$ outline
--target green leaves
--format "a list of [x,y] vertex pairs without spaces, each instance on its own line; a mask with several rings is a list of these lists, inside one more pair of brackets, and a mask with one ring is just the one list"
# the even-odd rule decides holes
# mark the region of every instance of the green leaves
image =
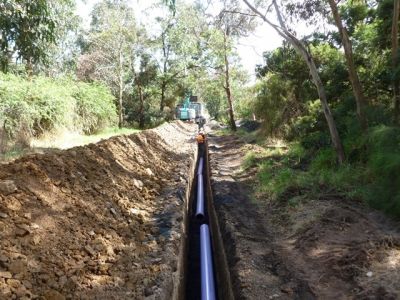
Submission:
[[108,89],[98,84],[90,84],[64,79],[53,80],[45,77],[35,77],[29,80],[13,75],[4,75],[0,73],[0,124],[5,126],[7,133],[10,138],[14,138],[18,133],[22,132],[28,136],[35,136],[39,135],[45,131],[63,127],[73,131],[91,133],[102,128],[107,125],[115,123],[116,111],[112,96]]
[[15,0],[11,1],[5,0],[0,1],[0,22],[1,36],[0,50],[3,58],[2,71],[7,71],[9,54],[15,51],[18,57],[28,61],[28,67],[32,69],[32,64],[41,61],[45,61],[47,48],[50,44],[55,42],[56,36],[55,29],[57,16],[53,12],[53,8],[49,1],[43,0],[31,1]]

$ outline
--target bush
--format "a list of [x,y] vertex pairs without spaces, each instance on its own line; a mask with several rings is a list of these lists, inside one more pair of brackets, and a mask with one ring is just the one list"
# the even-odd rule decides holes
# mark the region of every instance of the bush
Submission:
[[53,79],[40,76],[34,77],[29,80],[21,76],[0,74],[0,124],[8,138],[14,140],[22,133],[28,137],[38,136],[48,131],[59,128],[65,128],[72,131],[91,133],[116,122],[116,110],[111,93],[106,87],[96,84],[91,84],[74,81],[70,79]]
[[384,126],[378,126],[370,130],[368,141],[368,159],[367,164],[369,171],[369,181],[366,187],[364,195],[366,199],[372,206],[397,216],[400,216],[400,191],[398,187],[400,186],[400,128]]
[[111,124],[115,124],[117,116],[116,113],[116,108],[114,103],[114,99],[108,88],[99,84],[89,84],[81,82],[76,84],[73,96],[76,100],[76,113],[78,117],[76,121],[79,128],[86,133],[92,133],[97,132]]
[[[340,195],[355,199],[362,200],[371,206],[399,218],[400,214],[400,128],[382,125],[371,128],[366,138],[354,138],[350,135],[346,137],[346,148],[354,153],[357,148],[358,154],[341,166],[336,165],[336,158],[334,150],[328,146],[320,146],[318,150],[302,147],[303,143],[291,144],[288,152],[276,157],[269,156],[260,166],[259,175],[261,191],[266,192],[274,200],[284,200],[288,201],[293,197],[304,194],[312,197],[312,193],[322,194],[326,191],[334,191]],[[310,163],[304,168],[297,168],[298,162],[311,155]],[[249,155],[245,165],[255,158]]]

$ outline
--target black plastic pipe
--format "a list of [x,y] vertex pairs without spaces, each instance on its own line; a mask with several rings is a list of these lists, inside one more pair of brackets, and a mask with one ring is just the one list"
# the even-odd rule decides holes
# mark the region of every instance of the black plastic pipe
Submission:
[[216,299],[214,279],[214,274],[212,257],[211,242],[210,233],[209,228],[207,224],[200,225],[200,243],[201,251],[200,255],[201,265],[201,300],[214,300]]
[[200,157],[199,159],[199,163],[198,168],[197,175],[199,175],[203,174],[203,166],[204,162],[203,157]]
[[197,180],[197,201],[196,212],[195,217],[200,220],[204,219],[205,214],[204,211],[204,191],[203,176],[202,174],[198,174]]

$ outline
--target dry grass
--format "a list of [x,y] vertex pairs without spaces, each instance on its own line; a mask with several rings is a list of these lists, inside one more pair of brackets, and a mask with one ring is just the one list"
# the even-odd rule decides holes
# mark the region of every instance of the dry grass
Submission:
[[39,138],[28,141],[24,139],[25,143],[16,143],[12,145],[6,143],[5,139],[1,139],[0,144],[3,147],[0,150],[0,162],[9,162],[14,160],[17,158],[29,153],[42,153],[49,149],[66,149],[78,146],[86,145],[92,143],[96,143],[102,140],[107,139],[113,136],[134,134],[141,131],[137,129],[125,128],[120,129],[112,127],[114,128],[108,128],[94,135],[86,135],[65,130],[60,130],[56,132],[48,133]]

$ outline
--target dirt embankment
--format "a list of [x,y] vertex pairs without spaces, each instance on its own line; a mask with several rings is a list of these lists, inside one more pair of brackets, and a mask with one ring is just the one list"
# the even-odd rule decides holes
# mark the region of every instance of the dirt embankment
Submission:
[[63,151],[53,151],[44,155],[30,155],[0,167],[0,299],[144,299],[169,298],[177,266],[181,236],[185,192],[189,169],[193,161],[194,144],[191,138],[194,127],[177,122],[134,135],[116,137],[83,147],[78,147]]
[[231,136],[210,138],[210,164],[213,171],[212,178],[215,205],[223,235],[235,292],[238,299],[400,299],[400,236],[399,225],[378,212],[372,210],[355,201],[341,198],[334,194],[321,194],[319,199],[306,199],[296,206],[290,206],[286,203],[271,203],[268,199],[254,195],[255,168],[242,171],[240,167],[245,153],[250,150],[259,150],[256,145],[245,144],[238,138]]

